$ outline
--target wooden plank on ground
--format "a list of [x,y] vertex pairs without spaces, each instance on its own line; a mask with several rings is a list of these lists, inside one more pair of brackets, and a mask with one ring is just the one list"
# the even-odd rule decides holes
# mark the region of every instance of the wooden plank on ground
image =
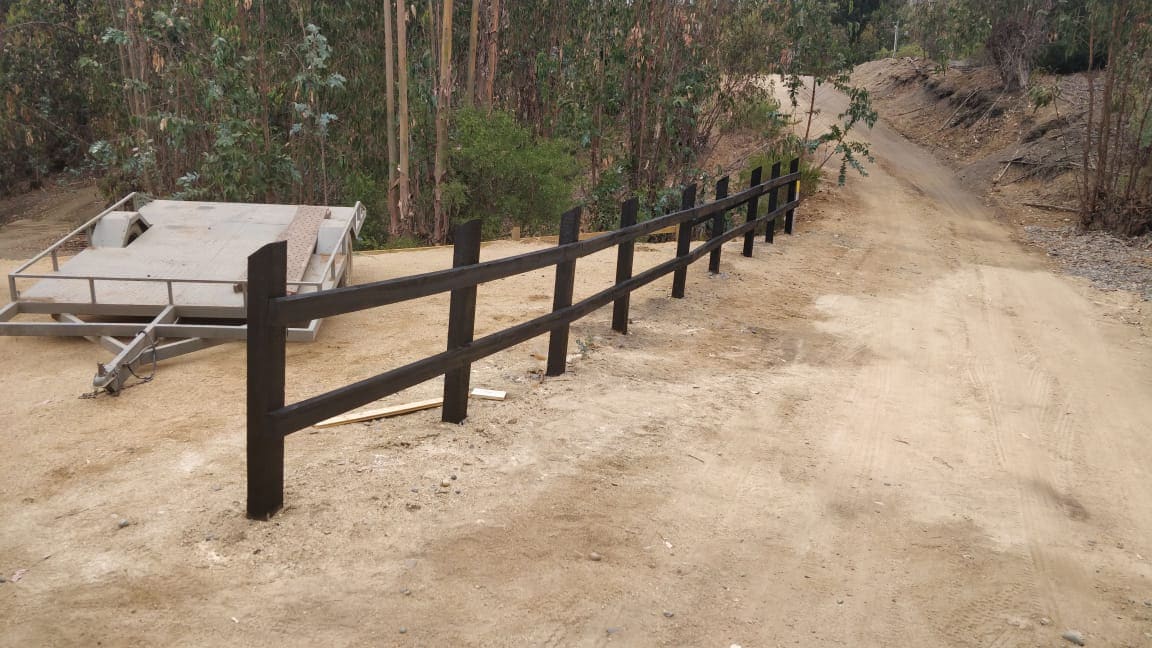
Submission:
[[396,416],[442,406],[443,401],[441,397],[394,406],[362,411],[330,418],[315,424],[314,427],[321,428]]
[[507,394],[505,391],[477,388],[473,388],[470,393],[470,397],[482,400],[490,400],[501,401],[505,400]]
[[276,241],[287,241],[288,245],[287,281],[291,283],[301,281],[316,245],[317,234],[322,221],[330,217],[330,210],[326,207],[301,205],[298,209],[291,223],[278,237]]
[[[355,412],[327,419],[315,424],[315,428],[324,428],[347,424],[397,416],[442,406],[444,398],[439,397],[405,404]],[[506,392],[497,390],[475,388],[469,393],[470,397],[485,400],[492,400],[503,401],[506,397]]]

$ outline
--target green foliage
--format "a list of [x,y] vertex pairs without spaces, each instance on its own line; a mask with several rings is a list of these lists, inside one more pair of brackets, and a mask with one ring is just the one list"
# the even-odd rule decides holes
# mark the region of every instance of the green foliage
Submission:
[[[912,4],[903,11],[910,28],[910,36],[941,69],[946,69],[948,59],[984,56],[999,68],[1006,87],[1016,89],[1027,87],[1030,70],[1034,67],[1062,73],[1086,70],[1090,56],[1088,33],[1088,10],[1099,0],[937,0]],[[1095,57],[1102,60],[1109,35],[1104,34],[1095,41]]]
[[0,195],[29,186],[39,186],[45,177],[81,163],[116,99],[113,83],[100,50],[99,39],[103,23],[110,13],[107,3],[96,0],[76,0],[72,2],[45,2],[41,0],[16,0],[0,3]]
[[558,216],[570,206],[577,166],[569,145],[560,140],[536,137],[509,114],[499,111],[488,114],[476,109],[463,109],[455,114],[450,143],[451,182],[445,193],[445,202],[456,223],[478,218],[483,219],[485,235],[497,235],[513,224],[522,227],[526,233],[550,231],[558,221]]
[[375,249],[387,247],[390,242],[384,219],[370,216],[388,214],[388,199],[387,182],[382,182],[372,174],[362,171],[350,171],[344,177],[344,192],[362,203],[370,217],[366,219],[359,236],[357,247],[364,249]]
[[[663,188],[640,197],[638,208],[638,221],[644,221],[679,210],[682,204],[683,186],[672,186]],[[701,187],[707,186],[707,182],[703,181],[698,183],[698,202],[702,197]]]
[[318,95],[328,90],[342,89],[347,81],[343,75],[326,71],[331,50],[326,39],[315,25],[309,24],[306,28],[306,36],[298,48],[303,60],[302,70],[293,78],[299,93],[310,101],[293,103],[293,112],[298,121],[294,122],[290,130],[291,135],[313,132],[322,138],[327,136],[329,125],[337,120],[336,114],[323,111],[314,103],[318,101]]
[[[820,169],[835,159],[838,166],[838,183],[844,184],[849,168],[867,176],[864,163],[873,161],[867,143],[849,138],[853,129],[862,126],[871,128],[878,117],[867,90],[849,85],[851,50],[849,44],[849,32],[835,24],[837,3],[824,0],[793,0],[785,17],[785,27],[793,45],[792,59],[784,70],[783,80],[793,111],[800,113],[798,121],[804,131],[790,145],[800,151],[804,161]],[[831,85],[849,98],[848,107],[826,131],[815,130],[817,109],[814,104],[815,95],[821,85]],[[822,152],[824,157],[818,161],[812,159]]]
[[[419,238],[431,236],[435,115],[447,109],[453,137],[442,192],[445,206],[456,220],[482,214],[490,236],[513,224],[541,231],[572,203],[582,202],[594,227],[615,225],[621,199],[640,193],[646,214],[678,206],[679,191],[667,188],[700,179],[701,158],[724,132],[754,129],[770,142],[781,141],[786,123],[777,104],[759,86],[764,75],[775,72],[830,77],[877,45],[898,0],[746,0],[684,3],[643,0],[503,2],[497,26],[490,24],[488,0],[482,0],[477,71],[483,82],[495,65],[492,116],[465,108],[469,3],[456,2],[450,106],[438,106],[440,4],[406,2],[410,194],[401,233]],[[378,1],[291,2],[207,0],[138,0],[133,2],[0,0],[0,97],[0,192],[85,162],[102,173],[101,186],[109,197],[137,189],[158,196],[224,200],[344,204],[362,200],[370,211],[365,233],[369,245],[390,245],[382,223],[389,211],[386,133],[398,126],[385,115],[383,8]],[[810,135],[864,160],[839,132]],[[489,61],[485,41],[496,35],[498,61]]]
[[[241,55],[236,46],[218,35],[211,43],[209,66],[211,73],[203,87],[205,102],[216,115],[211,145],[202,155],[196,169],[186,173],[176,180],[179,189],[174,196],[184,199],[256,202],[269,195],[284,191],[299,179],[299,173],[279,140],[271,147],[265,149],[262,126],[254,117],[259,105],[259,98],[250,84],[252,59]],[[179,146],[185,138],[185,131],[192,125],[174,115],[163,115],[159,129],[166,134],[169,145]]]
[[837,158],[839,162],[838,177],[838,184],[842,185],[846,182],[847,172],[850,167],[862,176],[867,176],[863,162],[875,162],[866,143],[849,139],[849,132],[860,124],[872,129],[879,115],[872,107],[869,93],[865,89],[848,86],[846,77],[838,77],[834,82],[834,86],[848,97],[849,103],[846,111],[838,115],[838,122],[831,125],[829,129],[807,144],[815,152],[821,147],[826,147],[828,151],[823,161],[819,166],[823,167],[830,159]]
[[[766,181],[770,176],[772,166],[777,163],[781,163],[781,174],[787,174],[791,160],[800,155],[799,147],[792,143],[782,142],[779,146],[758,153],[749,158],[744,169],[739,173],[739,181],[742,186],[747,186],[751,178],[751,171],[757,167],[762,168],[762,180]],[[810,161],[801,157],[800,171],[801,175],[800,188],[800,195],[805,196],[810,195],[818,189],[821,179],[821,169]]]
[[904,17],[912,41],[924,51],[928,58],[936,62],[940,69],[946,69],[949,58],[964,58],[972,56],[982,48],[991,31],[991,23],[987,15],[976,4],[979,0],[941,0],[933,2],[925,2],[908,5]]
[[416,248],[424,246],[426,242],[419,238],[410,235],[406,235],[389,239],[384,243],[377,246],[360,245],[361,249],[387,249],[385,250],[399,249]]
[[874,58],[873,53],[879,50],[885,45],[891,47],[893,31],[900,9],[907,4],[907,0],[840,0],[834,4],[831,16],[832,24],[843,30],[847,38],[846,47],[849,63],[855,64]]
[[778,139],[788,124],[787,115],[782,112],[780,103],[765,91],[760,96],[750,97],[746,100],[739,102],[726,117],[721,125],[724,132],[731,132],[741,130],[748,130],[755,131],[768,140]]
[[626,174],[621,164],[615,164],[601,171],[596,182],[588,193],[586,199],[587,208],[591,217],[589,225],[592,229],[602,231],[616,228],[619,224],[619,204],[626,191]]
[[308,187],[310,196],[318,195],[322,203],[329,203],[329,180],[327,164],[328,148],[327,142],[331,125],[338,120],[337,115],[324,109],[325,100],[330,93],[345,88],[346,79],[343,75],[329,71],[329,58],[333,55],[327,39],[315,24],[307,24],[304,39],[297,47],[301,59],[301,68],[293,79],[297,100],[292,102],[293,122],[289,130],[290,136],[303,140],[296,156],[298,166],[315,165],[315,159],[319,160],[318,173],[313,173],[314,177],[318,175],[318,186]]
[[1033,112],[1051,104],[1057,99],[1060,89],[1058,84],[1041,84],[1037,83],[1029,87],[1028,94],[1030,102],[1033,106]]
[[870,56],[871,60],[878,60],[888,58],[930,58],[928,52],[917,43],[902,43],[894,54],[890,48],[883,48],[876,51]]

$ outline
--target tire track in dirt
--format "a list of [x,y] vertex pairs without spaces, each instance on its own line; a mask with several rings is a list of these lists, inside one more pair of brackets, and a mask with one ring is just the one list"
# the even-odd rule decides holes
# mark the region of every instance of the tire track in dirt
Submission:
[[990,304],[1019,303],[1003,292],[991,294],[987,268],[977,268],[974,275],[976,288],[972,300],[979,303],[979,317],[973,322],[983,329],[977,337],[991,348],[973,349],[968,363],[968,378],[987,414],[990,436],[1001,469],[1015,490],[1021,533],[1029,557],[1037,604],[1046,616],[1060,622],[1064,617],[1060,609],[1067,587],[1083,587],[1088,579],[1076,565],[1062,564],[1058,567],[1053,563],[1047,546],[1053,537],[1064,537],[1068,532],[1068,513],[1056,498],[1044,496],[1056,486],[1045,489],[1037,485],[1057,484],[1066,489],[1066,470],[1060,475],[1052,475],[1044,468],[1049,465],[1029,444],[1053,440],[1059,453],[1076,442],[1073,430],[1065,418],[1054,414],[1069,398],[1057,390],[1057,380],[1039,366],[1037,352],[1028,342],[1028,332],[1022,328],[1019,317],[1010,317]]
[[[938,270],[959,274],[948,302],[958,314],[962,373],[960,378],[978,404],[984,435],[961,437],[986,443],[994,466],[991,477],[1011,485],[1014,511],[994,512],[993,519],[1010,515],[1001,531],[1020,540],[1028,561],[1018,564],[1022,578],[958,607],[955,627],[940,629],[956,643],[967,645],[978,637],[981,645],[1013,645],[1025,637],[1022,628],[1035,621],[1022,621],[1019,628],[1004,629],[1003,610],[1015,610],[1027,617],[1046,616],[1073,624],[1078,604],[1069,604],[1068,590],[1092,591],[1092,580],[1083,566],[1062,559],[1066,540],[1077,535],[1077,527],[1089,513],[1071,496],[1080,468],[1066,458],[1073,456],[1079,443],[1079,423],[1066,413],[1072,400],[1061,379],[1043,366],[1042,353],[1031,341],[1035,321],[1009,314],[1013,304],[1038,306],[1045,316],[1049,314],[1026,287],[1030,277],[1013,271],[1013,266],[1036,267],[1006,253],[1012,246],[1007,236],[981,221],[987,211],[972,195],[917,158],[917,152],[898,139],[882,133],[874,149],[884,172],[898,176],[914,165],[916,182],[897,177],[901,189],[931,201],[926,216],[939,218],[938,227],[951,235],[934,237],[929,247],[939,252]],[[848,400],[872,399],[855,420],[861,433],[872,426],[883,392],[860,387],[860,383],[886,383],[871,366],[859,373],[849,387]],[[877,465],[873,446],[860,435],[854,439],[860,446],[844,454],[845,463],[860,467],[860,474],[873,474]],[[862,335],[871,335],[872,352],[882,356],[876,345],[910,349],[914,342],[883,338],[894,320],[886,321],[874,310],[880,332],[861,330]],[[837,312],[839,326],[852,329],[858,321]],[[833,349],[855,348],[859,338],[850,335]],[[845,476],[834,487],[840,491],[854,483]],[[888,181],[875,172],[869,182],[874,186]],[[859,492],[854,494],[853,503],[865,501]]]

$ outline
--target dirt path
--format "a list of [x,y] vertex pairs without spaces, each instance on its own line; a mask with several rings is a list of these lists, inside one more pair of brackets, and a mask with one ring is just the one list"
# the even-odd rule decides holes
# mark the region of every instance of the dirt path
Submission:
[[105,203],[93,182],[76,182],[70,185],[61,184],[0,200],[0,259],[28,258],[36,254],[76,227],[100,213],[105,207]]
[[[226,346],[163,365],[156,381],[115,399],[76,400],[101,352],[84,342],[2,338],[0,573],[20,581],[0,584],[0,645],[710,646],[1056,646],[1064,630],[1079,630],[1090,646],[1143,646],[1152,641],[1152,510],[1149,506],[1152,353],[1146,309],[1122,294],[1105,295],[1052,272],[1044,259],[1023,251],[999,222],[928,155],[881,127],[871,134],[878,162],[869,178],[806,203],[795,235],[744,260],[730,244],[718,278],[692,267],[686,300],[670,300],[666,281],[634,296],[632,335],[615,336],[602,310],[574,327],[572,351],[583,349],[565,377],[539,382],[541,338],[477,364],[474,384],[510,391],[504,403],[475,403],[464,426],[442,425],[432,411],[368,425],[298,433],[287,441],[287,509],[268,524],[243,520],[243,353]],[[410,305],[336,318],[313,345],[293,347],[289,362],[290,399],[389,368],[441,347],[447,300],[430,298]],[[549,308],[550,272],[481,289],[480,334]],[[437,250],[358,258],[359,280],[447,266],[449,254]],[[611,254],[579,263],[579,293],[589,294],[612,281]],[[670,245],[640,248],[638,268],[669,258]],[[483,259],[524,251],[531,246],[504,242],[485,247]],[[400,403],[437,392],[431,383],[389,400]]]

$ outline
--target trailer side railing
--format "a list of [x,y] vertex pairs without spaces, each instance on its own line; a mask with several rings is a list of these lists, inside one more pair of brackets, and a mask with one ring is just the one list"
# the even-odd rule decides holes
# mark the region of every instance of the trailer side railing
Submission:
[[[90,233],[99,221],[131,200],[138,210],[138,204],[145,199],[144,194],[134,193],[130,194],[60,239],[48,248],[8,274],[10,298],[13,302],[18,301],[20,294],[18,280],[52,280],[85,282],[88,287],[88,304],[99,304],[97,282],[133,282],[165,285],[167,302],[163,306],[178,306],[175,297],[175,287],[183,285],[233,285],[238,292],[247,294],[247,280],[241,280],[201,278],[135,277],[92,274],[60,274],[59,250],[66,244],[83,233]],[[358,201],[353,209],[353,215],[346,225],[338,247],[328,258],[317,280],[287,281],[286,285],[297,293],[323,290],[336,284],[340,273],[344,269],[336,264],[337,258],[344,258],[346,264],[350,262],[353,250],[354,232],[358,232],[366,217],[366,210]],[[48,256],[51,257],[53,272],[31,272],[27,269]]]

